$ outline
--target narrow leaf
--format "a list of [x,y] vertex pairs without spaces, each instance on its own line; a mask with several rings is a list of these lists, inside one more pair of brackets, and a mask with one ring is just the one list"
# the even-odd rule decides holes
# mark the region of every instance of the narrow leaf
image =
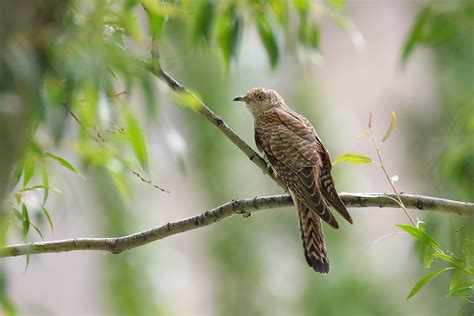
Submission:
[[433,237],[422,230],[416,227],[408,225],[398,224],[399,225],[395,225],[408,233],[412,236],[421,241],[425,243],[427,243],[431,245],[437,249],[441,248],[439,244]]
[[261,40],[265,48],[270,61],[271,67],[275,68],[278,62],[279,58],[279,49],[277,43],[276,36],[273,31],[265,14],[263,12],[257,16],[257,29]]
[[237,48],[243,25],[242,18],[236,14],[235,10],[232,6],[231,8],[220,15],[219,22],[217,28],[217,40],[221,51],[224,57],[225,62],[227,68],[229,68],[231,60],[236,54]]
[[426,6],[419,14],[416,19],[413,25],[409,35],[404,44],[401,60],[404,65],[413,51],[417,44],[423,40],[423,36],[424,30],[431,13],[429,6]]
[[79,173],[78,171],[70,162],[63,158],[47,151],[46,156],[54,160],[60,164],[64,167],[70,170],[75,173]]
[[359,164],[363,164],[372,162],[372,159],[369,157],[361,155],[355,154],[345,154],[338,157],[333,161],[333,165],[343,161],[346,162],[354,163]]
[[293,0],[294,4],[294,5],[300,14],[305,15],[307,15],[309,11],[310,5],[310,1],[308,0]]
[[26,237],[29,231],[30,227],[30,221],[29,214],[27,208],[25,204],[22,204],[22,208],[23,224],[23,237]]
[[18,164],[16,167],[11,180],[10,183],[10,191],[12,191],[18,184],[20,180],[21,176],[23,172],[24,166],[24,162],[22,161],[18,163]]
[[213,1],[202,1],[200,7],[195,15],[196,18],[194,24],[194,31],[193,29],[194,36],[194,40],[202,39],[209,43],[211,36],[212,32],[212,28],[215,17],[216,9],[216,3]]
[[49,212],[44,205],[45,204],[41,204],[41,209],[43,213],[47,219],[49,224],[52,231],[54,231],[54,226]]
[[30,255],[28,253],[26,256],[25,269],[24,271],[26,272],[29,266],[30,259]]
[[392,116],[390,125],[387,130],[382,139],[382,142],[385,142],[390,136],[391,135],[396,124],[397,117],[395,112],[392,112]]
[[18,210],[13,208],[12,210],[14,215],[19,221],[23,222],[24,218],[22,212],[18,211]]
[[131,142],[132,146],[134,152],[136,157],[140,163],[143,169],[147,170],[148,166],[148,157],[147,148],[144,137],[143,133],[139,124],[131,112],[128,111],[126,114],[127,124],[127,130],[130,142]]
[[460,260],[462,259],[457,258],[454,256],[441,253],[436,253],[435,252],[434,257],[439,258],[447,262],[452,264],[452,265],[464,267],[465,265],[464,261]]
[[26,187],[31,179],[34,173],[35,162],[34,161],[33,157],[28,157],[25,162],[24,168],[23,187]]
[[455,274],[453,276],[450,283],[449,290],[451,291],[457,287],[460,283],[461,281],[464,276],[465,272],[461,270],[457,270]]
[[434,256],[433,247],[432,247],[429,245],[425,245],[424,249],[423,258],[424,265],[426,269],[429,269],[431,266],[432,261],[433,263]]
[[450,267],[446,268],[442,268],[432,271],[419,280],[412,289],[408,296],[407,295],[407,300],[414,296],[417,293],[437,276],[441,273],[448,270],[453,269]]
[[371,111],[369,115],[368,128],[371,129],[372,125],[372,113]]
[[44,237],[41,231],[37,226],[32,223],[30,223],[33,228],[38,234],[41,238],[43,241],[44,239]]
[[58,192],[62,192],[57,189],[52,188],[44,185],[34,185],[36,186],[26,187],[25,187],[18,192],[23,192],[35,190],[41,190],[39,189],[47,190],[52,189]]
[[469,299],[469,297],[471,297],[473,290],[474,280],[470,280],[466,281],[459,284],[456,287],[449,291],[448,296],[450,296],[461,297],[465,299]]
[[43,161],[42,179],[43,184],[44,188],[43,202],[44,204],[47,200],[49,195],[49,178],[47,168],[45,163]]

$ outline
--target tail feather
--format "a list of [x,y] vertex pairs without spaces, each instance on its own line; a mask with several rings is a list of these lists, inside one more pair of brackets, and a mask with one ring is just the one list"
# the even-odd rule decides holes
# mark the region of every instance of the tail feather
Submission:
[[301,238],[302,238],[305,256],[307,262],[316,272],[323,273],[328,273],[329,269],[329,262],[326,250],[320,217],[316,213],[300,203],[297,205],[300,228]]

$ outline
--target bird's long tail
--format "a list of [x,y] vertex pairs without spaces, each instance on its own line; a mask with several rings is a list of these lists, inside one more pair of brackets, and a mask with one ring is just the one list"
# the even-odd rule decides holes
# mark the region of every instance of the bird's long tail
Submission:
[[328,273],[329,269],[329,262],[326,250],[321,222],[319,217],[316,212],[312,211],[308,208],[300,203],[297,205],[300,228],[300,231],[304,249],[305,256],[308,264],[317,272],[322,273]]

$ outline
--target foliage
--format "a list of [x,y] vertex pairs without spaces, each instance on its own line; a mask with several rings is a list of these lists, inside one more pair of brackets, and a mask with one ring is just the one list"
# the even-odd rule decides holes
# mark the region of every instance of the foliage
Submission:
[[[395,186],[395,182],[399,180],[397,176],[390,176],[382,159],[380,145],[388,139],[392,133],[396,124],[397,115],[393,111],[390,124],[380,142],[376,141],[372,128],[373,124],[372,118],[372,114],[370,114],[368,125],[368,131],[361,132],[358,136],[369,136],[375,148],[378,158],[378,164],[383,171],[392,189],[397,196],[394,200],[406,213],[413,225],[395,225],[412,236],[417,242],[419,247],[424,249],[422,253],[426,270],[431,267],[432,262],[435,258],[444,261],[449,266],[436,269],[427,274],[418,281],[414,286],[407,297],[408,300],[415,295],[426,285],[442,273],[453,269],[455,270],[450,283],[448,296],[453,296],[458,297],[466,301],[470,301],[474,285],[474,258],[472,251],[473,239],[466,239],[463,248],[462,257],[459,257],[449,251],[443,251],[439,242],[432,236],[426,232],[426,224],[419,221],[415,223],[413,218],[405,207]],[[335,159],[335,162],[341,161],[345,161],[358,164],[375,162],[372,158],[356,154],[345,154]]]
[[[214,55],[206,59],[207,65],[215,64],[214,57],[220,61],[219,66],[229,72],[236,63],[244,29],[255,30],[262,48],[266,53],[270,67],[276,70],[282,57],[283,47],[290,46],[319,53],[321,49],[320,38],[320,23],[327,18],[352,33],[356,32],[353,24],[345,17],[346,7],[344,0],[332,0],[317,2],[302,0],[168,1],[134,0],[102,1],[70,1],[66,7],[58,7],[58,14],[64,23],[53,25],[55,32],[37,47],[23,47],[21,42],[11,41],[0,49],[0,94],[18,95],[26,104],[27,115],[20,115],[18,121],[10,120],[13,127],[23,126],[24,132],[5,124],[0,125],[0,152],[18,145],[18,155],[11,155],[14,165],[0,164],[0,179],[10,179],[0,184],[0,200],[4,191],[10,192],[3,207],[6,213],[1,235],[4,244],[10,224],[18,226],[15,232],[25,240],[33,240],[36,233],[42,239],[44,226],[54,229],[54,212],[50,212],[47,202],[51,193],[58,192],[53,171],[59,166],[78,176],[82,174],[97,175],[95,192],[103,210],[103,227],[109,234],[123,234],[132,216],[125,211],[133,196],[131,180],[140,180],[162,190],[146,176],[151,169],[148,153],[147,124],[156,123],[158,96],[150,66],[159,66],[146,58],[153,38],[166,54],[157,62],[166,61],[171,54],[191,60],[182,50],[171,51],[168,44],[187,45],[188,50],[201,49]],[[472,24],[472,3],[459,0],[449,5],[439,1],[431,1],[421,11],[407,39],[402,54],[402,61],[406,63],[416,47],[422,44],[437,44],[456,35],[458,29]],[[108,261],[111,267],[108,271],[110,297],[126,297],[123,301],[113,300],[116,310],[133,314],[161,312],[160,308],[147,302],[144,297],[150,286],[142,274],[146,255],[139,263],[127,256]],[[226,260],[222,282],[236,287],[241,296],[237,299],[229,298],[232,293],[221,291],[222,302],[229,303],[222,311],[230,307],[244,305],[248,314],[259,310],[245,303],[251,299],[251,291],[247,291],[262,275],[255,265],[249,268],[249,261],[257,251],[254,247],[245,257],[233,257],[228,245],[236,239],[214,239],[211,248],[222,261]],[[472,286],[472,256],[467,249],[461,258],[441,250],[435,238],[418,238],[427,234],[423,229],[402,227],[415,233],[429,263],[434,258],[445,262],[447,267],[434,270],[416,284],[409,296],[416,294],[423,286],[449,268],[454,270],[449,289],[449,296],[468,297]],[[197,157],[193,163],[201,166],[204,175],[219,174],[222,169],[215,133],[200,123],[190,120],[196,133],[195,140],[208,155]],[[444,172],[472,170],[472,147],[467,136],[461,145],[456,143],[458,156],[454,160],[448,152],[444,158]],[[214,87],[203,82],[200,76],[185,73],[181,74],[204,96],[217,105],[222,98]],[[234,226],[233,236],[243,243],[252,244],[252,236],[247,223]],[[335,160],[362,163],[373,162],[370,157],[348,154]],[[174,100],[193,111],[199,109],[187,95],[179,94]],[[209,183],[209,194],[222,198],[222,185]],[[14,308],[2,289],[0,299],[5,310],[13,312]],[[472,119],[457,131],[462,135],[472,135]],[[391,124],[381,142],[387,141],[395,126],[396,117],[393,112]],[[136,93],[144,97],[144,107],[132,104],[131,99]],[[216,70],[212,85],[222,83]],[[0,123],[10,119],[0,110]],[[243,272],[238,285],[232,275]],[[115,281],[128,283],[128,292]],[[3,184],[8,183],[8,190],[1,190]],[[189,63],[181,67],[200,67]],[[390,176],[392,186],[396,179]]]

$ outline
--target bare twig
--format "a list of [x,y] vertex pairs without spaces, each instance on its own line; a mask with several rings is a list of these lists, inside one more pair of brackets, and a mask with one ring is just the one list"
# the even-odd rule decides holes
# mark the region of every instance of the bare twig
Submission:
[[374,145],[377,155],[379,161],[379,165],[382,170],[392,189],[396,196],[396,199],[403,210],[411,222],[414,226],[417,226],[415,221],[405,206],[402,199],[401,200],[400,195],[393,182],[383,162],[382,157],[380,152],[380,148],[376,140],[375,139],[372,128],[372,114],[370,114],[368,126],[369,127],[368,134],[371,140]]
[[[97,136],[94,136],[84,125],[74,113],[71,109],[64,105],[68,112],[74,119],[78,125],[85,129],[90,137],[107,151],[111,150],[106,146],[106,142],[100,133],[100,130],[96,126],[90,127],[97,132]],[[153,183],[151,179],[146,179],[139,173],[128,166],[124,162],[124,166],[133,174],[137,177],[144,183],[148,184],[157,189],[161,191],[167,193],[171,192]],[[124,129],[120,127],[116,131],[112,130],[105,130],[112,133],[117,133],[124,134]],[[113,125],[118,125],[114,122],[112,122]]]
[[130,168],[128,169],[143,182],[148,184],[161,191],[166,193],[170,193],[170,191],[166,190],[155,184],[150,180],[148,179],[146,179],[136,171]]
[[[110,252],[116,254],[174,235],[209,225],[231,216],[239,214],[243,215],[260,210],[284,207],[293,205],[291,197],[285,194],[232,201],[198,215],[185,219],[173,222],[148,230],[135,233],[121,237],[105,238],[82,238],[12,245],[0,248],[0,257],[7,257],[46,253],[57,253],[82,250],[97,250]],[[400,194],[401,199],[406,207],[427,211],[436,211],[474,217],[474,203],[461,202],[424,196]],[[344,203],[349,207],[400,207],[393,199],[395,194],[388,195],[381,193],[358,194],[340,193],[341,197]]]

